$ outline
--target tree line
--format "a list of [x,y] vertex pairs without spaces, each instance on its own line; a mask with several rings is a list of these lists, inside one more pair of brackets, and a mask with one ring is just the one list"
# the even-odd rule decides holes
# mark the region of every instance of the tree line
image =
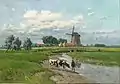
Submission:
[[[23,41],[19,39],[21,38],[17,37],[13,36],[15,35],[12,35],[8,36],[5,40],[5,47],[7,50],[5,51],[12,50],[21,50],[21,46],[26,50],[31,50],[33,45],[33,43],[30,38],[27,38]],[[67,39],[63,39],[61,38],[57,39],[56,37],[50,36],[44,36],[42,39],[43,43],[46,45],[51,45],[49,46],[55,45],[59,45],[57,44],[62,43],[66,42],[67,44]],[[35,44],[34,48],[36,46]],[[23,47],[22,45],[23,43]]]
[[[8,36],[5,40],[5,46],[7,50],[6,49],[6,53],[8,50],[21,50],[22,41],[18,38],[20,37],[16,37],[13,35]],[[26,39],[23,43],[23,48],[26,50],[31,50],[32,42],[30,38],[26,38]]]
[[67,39],[59,38],[58,40],[56,37],[50,36],[44,36],[42,39],[44,44],[57,45],[60,43],[62,43],[66,42],[67,44]]

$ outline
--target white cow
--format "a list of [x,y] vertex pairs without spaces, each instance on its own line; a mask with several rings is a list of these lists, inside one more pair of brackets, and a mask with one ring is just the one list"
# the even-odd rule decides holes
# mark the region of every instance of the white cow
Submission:
[[70,68],[70,64],[66,62],[68,61],[61,59],[49,59],[49,64],[52,65],[56,66],[57,67],[61,66],[61,67],[65,68],[65,66],[69,68]]
[[55,65],[57,63],[57,59],[49,59],[49,64],[51,65]]

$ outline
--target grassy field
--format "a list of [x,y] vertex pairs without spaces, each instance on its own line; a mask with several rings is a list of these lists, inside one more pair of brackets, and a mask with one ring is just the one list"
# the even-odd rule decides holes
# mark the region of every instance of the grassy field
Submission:
[[[71,56],[84,62],[87,62],[95,64],[108,65],[120,65],[120,48],[101,48],[87,47],[69,48],[50,47],[45,48],[34,49],[30,52],[25,51],[13,52],[15,51],[4,53],[4,50],[0,50],[0,82],[21,82],[31,84],[36,84],[34,83],[43,84],[53,84],[55,83],[48,78],[53,75],[55,74],[49,70],[42,67],[41,65],[41,61],[48,59],[48,56],[52,56],[52,55],[64,52],[69,52],[67,53]],[[41,71],[43,73],[38,76],[34,75],[37,73],[38,75]],[[70,52],[68,51],[75,50],[74,52]],[[100,49],[99,53],[98,50],[98,49]],[[78,50],[78,52],[75,51]]]
[[[30,84],[35,84],[35,82],[39,82],[39,84],[54,84],[50,79],[49,81],[49,76],[53,75],[53,72],[52,72],[47,69],[42,68],[41,64],[41,60],[42,61],[49,58],[47,57],[53,54],[51,52],[50,50],[48,51],[41,51],[43,52],[39,51],[39,52],[36,50],[34,50],[30,52],[23,51],[17,52],[12,52],[4,53],[4,51],[0,51],[0,82],[28,82],[29,84],[32,83]],[[36,72],[37,73],[38,73],[40,72],[44,72],[46,73],[42,74],[42,77],[37,80],[38,77],[34,76]],[[43,80],[47,80],[48,81],[43,81]]]
[[72,57],[81,61],[82,62],[93,64],[101,65],[110,66],[120,66],[120,52],[71,52],[67,54]]

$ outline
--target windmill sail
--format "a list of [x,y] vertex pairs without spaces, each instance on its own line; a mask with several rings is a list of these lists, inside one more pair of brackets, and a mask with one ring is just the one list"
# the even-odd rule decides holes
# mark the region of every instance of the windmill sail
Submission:
[[75,27],[73,25],[72,33],[73,35]]

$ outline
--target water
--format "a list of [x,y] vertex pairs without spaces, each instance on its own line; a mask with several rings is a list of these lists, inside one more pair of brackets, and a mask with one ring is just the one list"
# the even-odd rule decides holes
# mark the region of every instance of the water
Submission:
[[88,78],[89,78],[96,81],[98,83],[120,83],[119,75],[120,73],[120,68],[118,67],[110,67],[102,66],[87,64],[82,64],[81,68],[75,70],[78,72],[81,74],[82,74]]
[[[81,68],[76,68],[76,72],[80,73],[79,74],[84,76],[87,77],[87,78],[97,82],[98,83],[120,83],[120,76],[119,78],[120,71],[120,67],[110,67],[104,66],[94,65],[90,64],[82,63]],[[64,58],[65,59],[70,63],[72,59],[71,57],[65,54],[63,54],[62,57],[59,58]]]

